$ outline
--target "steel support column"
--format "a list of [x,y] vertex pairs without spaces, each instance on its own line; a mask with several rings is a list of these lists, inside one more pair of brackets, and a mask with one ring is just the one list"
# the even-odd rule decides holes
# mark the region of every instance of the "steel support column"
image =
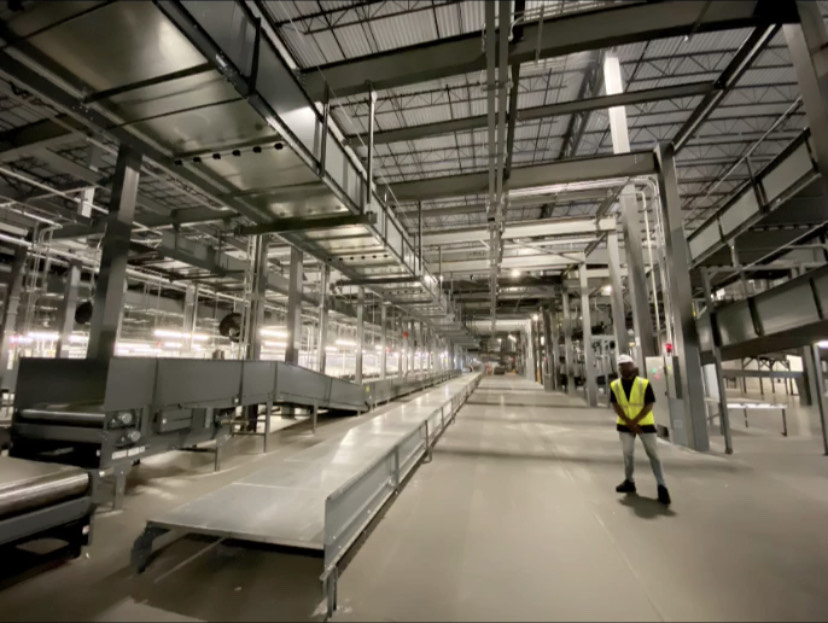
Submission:
[[87,359],[109,360],[114,354],[120,325],[124,293],[126,289],[126,275],[130,236],[134,217],[142,155],[129,147],[122,145],[119,149],[114,173],[105,231],[102,242],[100,265],[96,286],[87,352]]
[[20,246],[15,248],[14,258],[9,278],[5,300],[3,307],[2,324],[0,328],[0,382],[8,369],[11,341],[11,336],[16,332],[17,318],[20,298],[23,286],[23,281],[28,253],[28,248]]
[[546,368],[546,373],[543,379],[544,389],[547,391],[552,391],[554,387],[554,376],[555,364],[552,353],[552,343],[551,314],[549,306],[543,306],[542,310],[543,320],[544,341]]
[[325,375],[326,371],[327,338],[328,328],[328,284],[330,273],[330,268],[328,264],[323,264],[320,276],[319,322],[319,335],[318,352],[319,372]]
[[610,303],[616,347],[615,348],[616,360],[619,354],[628,354],[629,346],[629,340],[626,322],[626,312],[624,304],[618,236],[617,232],[612,231],[607,237],[608,260],[611,283]]
[[560,390],[560,369],[559,322],[559,317],[557,312],[551,312],[551,323],[552,341],[551,356],[553,360],[553,364],[551,368],[553,375],[552,388],[555,390]]
[[[256,360],[260,359],[263,342],[261,330],[264,325],[267,281],[267,274],[268,240],[266,235],[256,237],[253,273],[253,286],[248,335],[248,358]],[[290,333],[290,327],[287,332]]]
[[363,376],[363,353],[365,345],[364,340],[364,312],[365,300],[364,287],[358,287],[357,314],[356,323],[357,321],[357,347],[355,361],[355,384],[361,384]]
[[806,355],[810,360],[810,366],[814,373],[813,375],[816,394],[813,398],[819,412],[824,450],[824,454],[828,455],[828,405],[826,405],[824,371],[823,371],[821,351],[819,345],[812,345],[806,348]]
[[289,273],[289,287],[287,307],[287,345],[285,353],[285,362],[298,366],[302,335],[301,307],[302,303],[303,277],[303,265],[304,259],[302,250],[291,246]]
[[572,324],[571,315],[570,296],[568,292],[564,291],[562,295],[563,301],[564,335],[564,344],[565,370],[567,382],[566,390],[569,395],[575,393],[574,368],[572,338]]
[[415,369],[415,337],[414,333],[415,329],[415,324],[413,320],[409,320],[408,343],[408,372],[413,373]]
[[[629,184],[622,189],[619,200],[627,261],[628,285],[634,322],[636,350],[635,356],[640,370],[645,371],[644,361],[646,357],[656,355],[658,351],[652,325],[648,297],[648,289],[644,267],[641,225],[634,185]],[[613,150],[615,154],[630,153],[630,147],[627,118],[625,107],[621,106],[608,109]],[[604,60],[605,89],[608,96],[623,92],[623,85],[619,59],[616,53],[607,53]]]
[[719,415],[720,415],[721,430],[724,437],[726,453],[732,454],[733,450],[726,390],[722,368],[719,334],[714,311],[714,305],[709,274],[705,268],[700,268],[705,292],[707,315],[710,325],[712,348],[717,386]]
[[660,168],[658,179],[668,265],[672,270],[669,281],[675,330],[675,351],[680,360],[681,395],[684,405],[687,440],[689,447],[699,451],[709,451],[708,427],[703,392],[699,391],[703,382],[701,366],[699,338],[693,312],[692,289],[690,278],[691,264],[689,250],[683,226],[683,218],[679,194],[673,145],[669,144],[656,147],[656,155]]
[[67,358],[71,334],[75,324],[75,315],[79,294],[81,275],[81,263],[76,261],[70,261],[64,284],[64,294],[58,312],[58,330],[59,336],[56,345],[56,358]]
[[585,395],[588,405],[592,407],[597,407],[597,387],[594,360],[594,353],[592,344],[591,317],[587,273],[585,264],[581,264],[579,268],[581,299],[582,331],[584,355],[584,373]]
[[383,303],[381,306],[381,342],[380,371],[380,379],[385,380],[387,376],[387,306]]
[[812,138],[810,143],[815,154],[823,185],[828,191],[828,33],[822,18],[819,4],[814,2],[797,1],[795,5],[800,18],[800,24],[783,25],[783,30],[795,70]]

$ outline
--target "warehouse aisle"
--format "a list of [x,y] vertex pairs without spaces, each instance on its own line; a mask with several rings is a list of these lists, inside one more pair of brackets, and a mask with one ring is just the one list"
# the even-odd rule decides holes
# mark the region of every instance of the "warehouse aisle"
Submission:
[[788,486],[737,457],[701,455],[664,444],[660,447],[675,504],[667,511],[655,501],[655,484],[640,445],[637,450],[639,497],[624,498],[613,491],[622,478],[620,453],[612,416],[604,409],[587,409],[580,398],[544,393],[535,383],[509,376],[486,378],[437,447],[433,463],[421,467],[341,577],[339,620],[810,620],[828,618],[828,598],[823,579],[828,573],[828,539],[824,538],[828,502]]

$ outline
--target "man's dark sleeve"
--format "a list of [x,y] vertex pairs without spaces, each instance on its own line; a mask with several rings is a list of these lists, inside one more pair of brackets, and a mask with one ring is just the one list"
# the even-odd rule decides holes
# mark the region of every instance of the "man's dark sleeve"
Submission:
[[645,391],[644,402],[646,404],[655,403],[655,396],[652,388],[652,384],[648,384]]
[[615,404],[617,403],[617,399],[615,395],[615,393],[611,388],[609,392],[610,398],[610,402],[611,404]]

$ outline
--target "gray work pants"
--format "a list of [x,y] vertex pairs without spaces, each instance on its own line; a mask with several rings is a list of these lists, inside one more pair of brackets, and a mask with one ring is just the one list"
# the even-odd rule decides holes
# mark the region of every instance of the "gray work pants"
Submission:
[[[666,486],[664,478],[662,466],[657,451],[657,435],[654,433],[642,433],[638,435],[641,439],[650,462],[657,484],[662,486]],[[626,432],[619,432],[620,439],[624,458],[625,474],[626,481],[634,482],[634,459],[635,439],[636,435]]]

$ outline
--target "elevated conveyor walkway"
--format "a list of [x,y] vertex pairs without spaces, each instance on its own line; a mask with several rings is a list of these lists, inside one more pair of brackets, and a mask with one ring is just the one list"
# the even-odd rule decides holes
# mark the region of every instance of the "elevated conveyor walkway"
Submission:
[[187,534],[199,534],[309,550],[324,555],[324,568],[329,614],[335,608],[337,564],[387,500],[397,491],[401,483],[422,458],[430,456],[431,447],[479,382],[480,374],[467,374],[448,382],[355,427],[343,436],[320,443],[269,467],[148,521],[145,531],[135,542],[132,559],[139,571],[145,568],[153,551]]

